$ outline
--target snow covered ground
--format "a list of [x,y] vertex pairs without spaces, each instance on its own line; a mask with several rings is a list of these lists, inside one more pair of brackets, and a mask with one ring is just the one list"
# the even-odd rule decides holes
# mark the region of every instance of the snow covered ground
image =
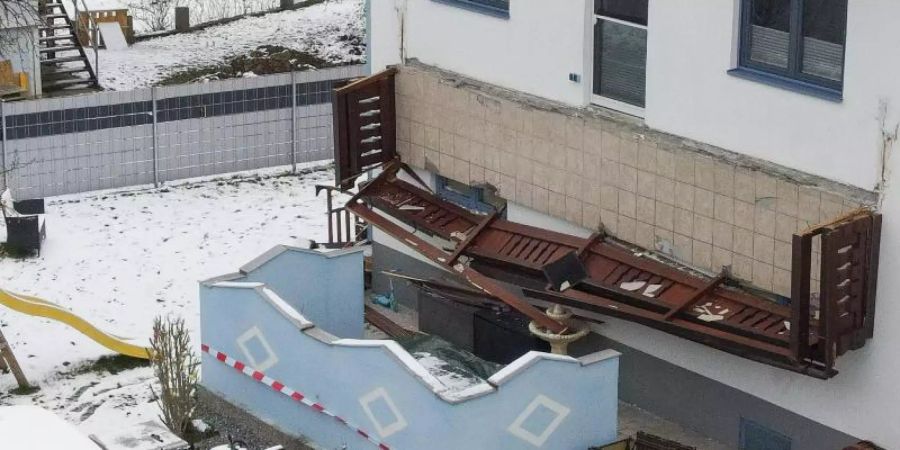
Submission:
[[[300,9],[273,13],[258,17],[250,17],[226,24],[212,27],[194,33],[178,34],[139,42],[125,50],[99,50],[99,76],[101,85],[105,88],[115,90],[129,90],[149,86],[171,73],[186,69],[221,63],[231,56],[241,55],[264,45],[277,45],[309,53],[332,63],[345,63],[357,60],[360,56],[351,54],[353,46],[345,36],[364,36],[363,0],[329,0],[323,3]],[[89,58],[93,63],[93,53]]]
[[[225,177],[206,182],[188,182],[161,188],[89,193],[49,199],[47,216],[48,236],[41,256],[24,259],[0,258],[0,286],[11,291],[35,295],[65,306],[108,332],[122,336],[147,339],[154,316],[172,313],[184,317],[198,339],[199,332],[198,281],[216,275],[228,273],[277,244],[298,243],[302,238],[325,239],[325,197],[315,197],[314,185],[332,183],[333,171],[320,165],[301,176],[274,176],[285,171],[284,167],[263,171],[261,177],[244,173],[242,178]],[[106,377],[98,373],[71,374],[81,363],[112,353],[69,327],[49,320],[31,317],[0,307],[0,325],[30,380],[41,386],[41,392],[28,396],[0,396],[0,404],[38,404],[56,412],[87,433],[105,433],[153,419],[159,414],[150,394],[151,368],[141,368]],[[16,385],[11,375],[0,375],[0,394]]]

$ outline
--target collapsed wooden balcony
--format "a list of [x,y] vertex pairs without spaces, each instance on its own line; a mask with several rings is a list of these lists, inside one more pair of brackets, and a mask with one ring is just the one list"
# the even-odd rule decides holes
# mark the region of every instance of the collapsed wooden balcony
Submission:
[[[396,161],[389,164],[381,175],[364,186],[347,204],[347,209],[408,245],[433,262],[463,277],[477,289],[505,302],[547,328],[562,333],[563,327],[543,314],[534,304],[558,303],[569,307],[586,320],[600,320],[602,314],[632,321],[770,365],[825,379],[836,375],[835,358],[849,350],[861,347],[872,336],[880,222],[880,216],[863,209],[795,236],[793,283],[794,301],[784,306],[763,294],[744,289],[725,272],[713,278],[673,265],[598,232],[586,239],[507,221],[496,215],[479,215],[437,197],[420,181],[418,186],[396,176],[405,166]],[[821,284],[818,308],[810,300],[812,241],[815,236],[822,236]]]

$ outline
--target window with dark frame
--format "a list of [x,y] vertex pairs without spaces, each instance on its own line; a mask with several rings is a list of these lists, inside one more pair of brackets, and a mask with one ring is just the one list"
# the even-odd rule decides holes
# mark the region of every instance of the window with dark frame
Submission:
[[594,0],[594,69],[593,92],[595,96],[616,101],[640,108],[645,107],[648,0]]
[[838,94],[842,91],[843,83],[848,0],[742,0],[740,67],[775,76],[784,81],[810,85],[832,91]]
[[504,18],[509,17],[509,0],[432,0],[439,2],[470,9]]

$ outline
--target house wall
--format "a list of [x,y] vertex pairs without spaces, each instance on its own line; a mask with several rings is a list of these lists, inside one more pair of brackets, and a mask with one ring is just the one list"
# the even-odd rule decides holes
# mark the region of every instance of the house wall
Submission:
[[[881,137],[880,104],[886,104],[888,126],[900,120],[900,84],[893,82],[900,64],[889,57],[900,44],[900,33],[894,32],[892,20],[900,14],[900,2],[888,0],[850,1],[849,9],[843,101],[830,101],[731,76],[726,72],[736,66],[739,0],[650,0],[645,124],[653,128],[867,189],[874,190],[880,178]],[[373,71],[411,58],[479,80],[574,106],[588,106],[591,97],[593,0],[559,0],[550,9],[543,0],[511,1],[509,19],[497,18],[430,0],[383,0],[372,2],[372,32],[370,38]],[[580,83],[568,81],[569,73],[582,75]]]
[[729,265],[735,277],[785,296],[790,296],[791,240],[794,233],[875,200],[872,193],[652,130],[633,120],[599,114],[517,94],[512,94],[422,65],[406,65],[398,77],[398,151],[412,166],[426,169],[467,184],[484,184],[496,187],[501,196],[525,208],[594,230],[602,223],[612,235],[704,270],[716,272]]
[[[523,356],[480,385],[464,391],[451,391],[394,341],[340,339],[321,330],[260,283],[222,282],[201,286],[201,334],[203,344],[251,366],[250,370],[257,369],[347,422],[348,426],[271,388],[204,352],[202,359],[202,386],[290,435],[306,437],[324,448],[367,449],[376,448],[354,430],[361,429],[391,448],[454,450],[465,448],[540,448],[566,450],[606,444],[616,439],[618,353],[610,351],[600,352],[579,359],[533,352]],[[254,359],[265,366],[252,368]],[[251,329],[253,338],[241,339]],[[546,382],[565,378],[566,383]]]
[[569,81],[569,73],[579,74],[585,80],[589,79],[586,41],[590,42],[588,32],[590,3],[583,0],[555,0],[551,9],[544,0],[518,0],[510,2],[510,17],[506,19],[478,13],[431,0],[370,0],[371,26],[372,69],[377,72],[387,65],[400,63],[403,58],[416,58],[442,68],[467,74],[477,79],[574,105],[586,104],[589,92],[582,83]]

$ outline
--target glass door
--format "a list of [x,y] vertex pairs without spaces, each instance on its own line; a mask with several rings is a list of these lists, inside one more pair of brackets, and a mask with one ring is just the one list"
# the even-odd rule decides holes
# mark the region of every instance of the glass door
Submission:
[[593,103],[642,117],[645,104],[648,0],[595,0],[594,50]]

